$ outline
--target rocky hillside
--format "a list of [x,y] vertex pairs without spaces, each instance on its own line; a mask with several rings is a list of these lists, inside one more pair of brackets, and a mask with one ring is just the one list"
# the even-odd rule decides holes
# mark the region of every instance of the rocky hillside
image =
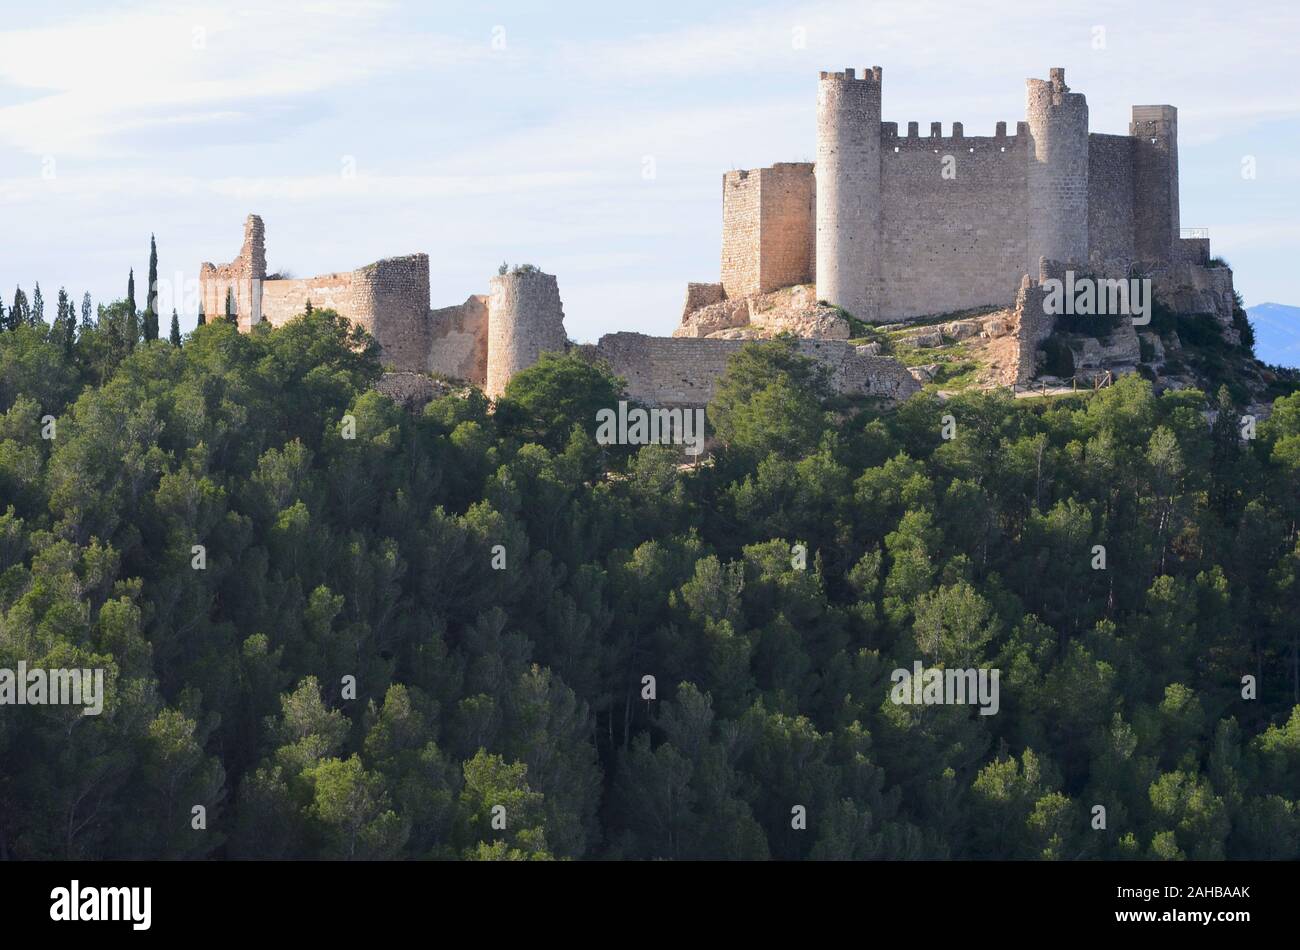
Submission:
[[1105,386],[1121,376],[1135,372],[1151,380],[1159,390],[1197,388],[1211,393],[1226,385],[1239,405],[1260,407],[1300,386],[1300,371],[1277,370],[1254,358],[1254,334],[1226,263],[1216,259],[1207,266],[1190,263],[1167,264],[1146,273],[1154,298],[1147,324],[1123,316],[1047,317],[1039,312],[1033,331],[1023,311],[1029,299],[1023,287],[1015,305],[936,315],[892,324],[868,326],[841,309],[817,300],[812,285],[799,285],[760,295],[723,299],[718,285],[691,285],[681,323],[673,336],[718,339],[766,339],[785,332],[801,338],[851,340],[867,355],[891,356],[903,362],[927,391],[943,394],[974,388],[1010,387],[1039,393]]

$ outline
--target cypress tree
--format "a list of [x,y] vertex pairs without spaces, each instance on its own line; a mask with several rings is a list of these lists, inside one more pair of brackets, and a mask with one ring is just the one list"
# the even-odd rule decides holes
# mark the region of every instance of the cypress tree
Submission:
[[312,314],[313,310],[313,306],[309,298],[307,298],[305,306],[305,314],[308,315]]
[[171,345],[179,348],[182,344],[177,312],[174,307],[171,319],[169,341]]
[[228,287],[225,306],[225,315],[227,320],[233,324],[238,325],[238,320],[235,301],[233,293],[233,288]]
[[127,351],[132,351],[139,340],[140,334],[139,318],[136,310],[134,277],[132,268],[129,273],[127,300],[128,309],[126,319],[127,321],[124,334]]
[[93,319],[92,302],[89,292],[84,292],[81,305],[81,328],[83,332],[93,326]]
[[157,254],[155,237],[151,233],[151,246],[149,262],[148,284],[146,294],[146,306],[144,316],[143,334],[145,341],[158,340],[159,332],[159,323],[157,311]]
[[10,329],[8,322],[4,305],[2,300],[0,300],[0,331],[2,331]]
[[200,301],[197,319],[197,326],[204,326],[206,323],[206,318],[204,306],[202,299]]

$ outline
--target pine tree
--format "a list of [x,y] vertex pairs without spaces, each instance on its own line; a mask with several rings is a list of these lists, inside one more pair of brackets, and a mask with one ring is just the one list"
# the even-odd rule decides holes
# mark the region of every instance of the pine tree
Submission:
[[177,312],[174,307],[171,319],[169,341],[171,345],[179,348],[182,344]]
[[65,359],[70,362],[74,351],[76,328],[76,316],[75,307],[71,301],[65,288],[60,287],[58,296],[57,309],[58,313],[54,326],[54,339],[62,343]]
[[84,292],[81,305],[81,328],[83,332],[94,325],[93,318],[92,301],[89,292]]
[[29,321],[29,307],[25,293],[17,286],[9,317],[8,329],[15,330]]
[[6,311],[2,300],[0,300],[0,331],[4,331],[10,329],[6,315]]
[[143,335],[146,342],[158,339],[159,333],[159,323],[157,311],[157,254],[155,237],[151,233],[151,246],[149,262],[148,284],[146,294],[146,305],[143,326]]
[[39,282],[36,282],[33,296],[31,309],[28,316],[29,325],[36,327],[44,322],[44,301]]

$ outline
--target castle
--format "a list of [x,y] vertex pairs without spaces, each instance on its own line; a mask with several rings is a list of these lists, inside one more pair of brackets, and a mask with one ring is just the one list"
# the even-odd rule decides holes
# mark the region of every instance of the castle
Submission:
[[[1176,108],[1168,105],[1136,105],[1127,136],[1090,132],[1086,97],[1066,86],[1063,68],[1051,68],[1048,80],[1027,79],[1026,117],[1011,136],[1001,121],[992,136],[967,136],[958,121],[946,137],[936,121],[925,138],[914,121],[900,137],[897,123],[881,121],[882,72],[876,68],[821,73],[818,84],[816,160],[723,174],[721,281],[689,284],[682,327],[669,338],[613,333],[579,351],[605,361],[629,383],[629,396],[653,405],[702,404],[744,336],[711,331],[748,324],[755,313],[755,299],[780,289],[815,284],[813,302],[801,298],[805,322],[793,321],[801,350],[827,367],[839,391],[901,400],[920,387],[904,366],[870,348],[848,344],[848,329],[822,333],[818,321],[833,306],[869,324],[990,307],[1018,306],[1010,331],[1021,347],[1006,382],[1025,382],[1035,374],[1035,353],[1053,323],[1041,314],[1022,314],[1030,290],[1049,268],[1073,267],[1100,275],[1127,275],[1136,268],[1159,277],[1156,293],[1205,292],[1219,310],[1231,295],[1231,271],[1208,275],[1209,239],[1180,236]],[[202,264],[200,279],[205,312],[215,316],[232,308],[242,330],[264,321],[276,326],[301,313],[307,304],[331,308],[367,328],[378,339],[387,368],[463,379],[498,397],[513,374],[536,361],[540,353],[569,348],[556,278],[529,267],[493,276],[488,293],[445,308],[429,309],[429,257],[421,254],[383,260],[355,271],[295,280],[267,274],[262,220],[250,215],[240,255],[227,265]]]
[[1086,97],[1066,86],[1064,69],[1051,68],[1049,80],[1027,79],[1026,117],[1011,136],[1001,121],[992,136],[966,136],[961,122],[953,122],[950,136],[934,121],[923,138],[915,121],[900,136],[897,122],[882,122],[882,70],[822,72],[818,83],[816,163],[778,163],[768,168],[727,172],[723,177],[722,283],[697,290],[697,303],[764,293],[789,285],[815,283],[817,297],[871,323],[1008,303],[1023,274],[1037,275],[1043,258],[1101,271],[1129,265],[1208,260],[1208,240],[1180,238],[1178,187],[1177,110],[1170,105],[1134,105],[1127,136],[1090,132]]

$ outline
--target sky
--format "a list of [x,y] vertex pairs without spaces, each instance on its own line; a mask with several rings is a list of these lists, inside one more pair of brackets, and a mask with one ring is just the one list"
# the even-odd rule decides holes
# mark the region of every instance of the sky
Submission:
[[1291,66],[1300,32],[1300,6],[1290,2],[961,2],[830,0],[819,2],[490,3],[342,0],[290,3],[0,1],[0,293],[40,282],[50,318],[59,286],[102,303],[124,296],[130,267],[143,288],[151,232],[157,236],[164,309],[176,302],[184,331],[195,324],[197,267],[236,256],[247,213],[264,217],[269,269],[300,277],[352,269],[384,257],[423,251],[430,255],[432,306],[446,306],[483,292],[501,262],[532,263],[558,276],[569,336],[583,343],[620,329],[667,335],[679,321],[687,282],[719,279],[722,175],[725,171],[814,158],[817,71],[880,65],[885,121],[963,123],[968,136],[1024,118],[1024,80],[1063,65],[1068,85],[1088,98],[1092,131],[1126,134],[1131,104],[1169,103],[1179,107],[1182,226],[1209,228],[1213,253],[1228,258],[1247,303],[1300,304],[1300,89]]

